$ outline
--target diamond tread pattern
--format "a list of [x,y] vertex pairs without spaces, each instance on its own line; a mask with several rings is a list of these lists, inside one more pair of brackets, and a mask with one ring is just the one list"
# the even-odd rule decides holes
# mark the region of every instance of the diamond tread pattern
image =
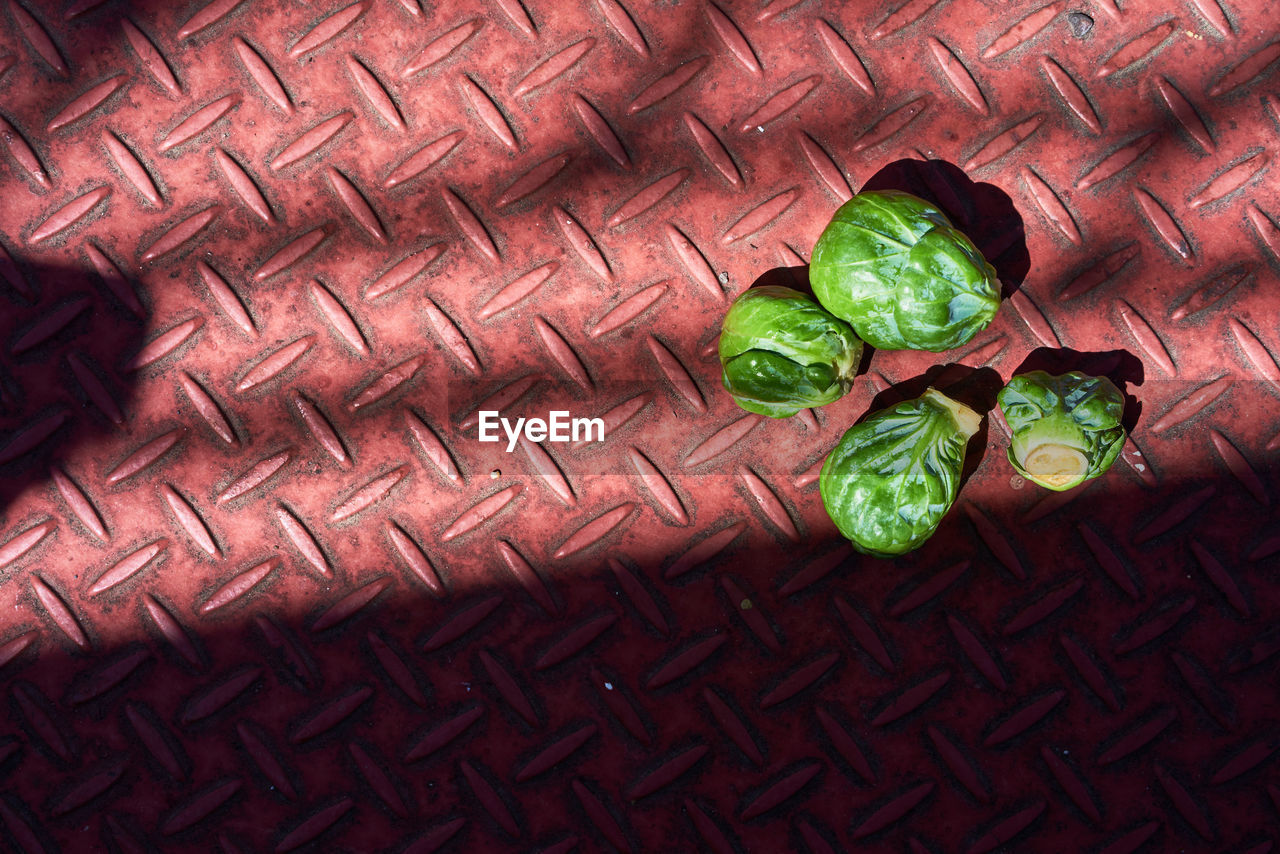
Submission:
[[[493,0],[483,3],[7,2],[0,16],[0,614],[0,834],[15,851],[267,850],[980,851],[1271,850],[1279,824],[1276,455],[1280,448],[1278,347],[1280,43],[1265,1],[1221,0],[878,4]],[[887,165],[903,158],[945,160],[1006,193],[1019,213],[1031,262],[1020,288],[957,361],[1009,374],[1037,347],[1130,352],[1143,366],[1139,428],[1108,476],[1058,496],[1011,477],[998,424],[954,511],[925,549],[891,563],[855,556],[823,513],[815,481],[823,456],[878,393],[948,358],[883,352],[841,403],[779,423],[740,412],[720,389],[714,337],[727,303],[766,269],[801,265],[833,209]],[[606,420],[602,444],[477,443],[478,409],[540,414],[555,406]],[[976,227],[982,212],[957,181],[919,187]],[[1014,221],[989,229],[988,256],[1018,248]]]

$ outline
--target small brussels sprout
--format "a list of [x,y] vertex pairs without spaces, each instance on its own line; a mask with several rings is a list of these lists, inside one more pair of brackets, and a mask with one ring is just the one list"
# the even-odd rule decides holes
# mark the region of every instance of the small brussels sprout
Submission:
[[1064,491],[1106,472],[1121,451],[1126,434],[1121,422],[1124,406],[1123,395],[1109,379],[1075,372],[1053,377],[1042,370],[1014,376],[997,395],[998,404],[1013,435],[1007,458],[1023,477],[1054,491]]
[[788,417],[805,408],[823,405],[839,399],[850,389],[864,346],[847,323],[835,317],[803,293],[780,285],[748,289],[735,300],[724,319],[719,345],[723,384],[742,409],[776,418]]
[[878,557],[891,557],[917,549],[932,535],[957,496],[967,443],[980,427],[981,415],[930,387],[920,398],[899,403],[876,413],[846,431],[827,458],[820,472],[819,485],[824,506],[841,533],[861,552]]
[[911,349],[938,352],[962,346],[991,322],[999,307],[1000,287],[996,272],[966,235],[955,228],[941,211],[924,200],[904,192],[887,190],[862,192],[840,207],[818,240],[812,254],[810,277],[816,298],[828,311],[849,322],[862,339],[879,350]]

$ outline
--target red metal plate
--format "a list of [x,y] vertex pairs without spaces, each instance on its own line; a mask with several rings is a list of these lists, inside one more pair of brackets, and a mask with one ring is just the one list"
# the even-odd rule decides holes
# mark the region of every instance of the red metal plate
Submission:
[[[1270,850],[1278,823],[1276,493],[1280,220],[1272,158],[1280,125],[1275,18],[1262,2],[910,3],[539,2],[212,3],[8,3],[0,19],[0,609],[1,833],[15,850],[415,850]],[[979,237],[1015,290],[990,328],[959,354],[878,353],[845,401],[781,423],[743,414],[720,389],[713,342],[728,301],[769,269],[801,265],[837,204],[869,182],[902,182],[938,200]],[[1013,478],[996,428],[953,513],[923,550],[892,562],[854,556],[823,512],[813,476],[826,451],[881,390],[950,360],[1010,375],[1038,347],[1125,354],[1142,367],[1141,414],[1122,462],[1092,485],[1054,496]],[[604,418],[602,443],[477,442],[480,409]],[[901,159],[945,161],[958,169],[883,169]]]

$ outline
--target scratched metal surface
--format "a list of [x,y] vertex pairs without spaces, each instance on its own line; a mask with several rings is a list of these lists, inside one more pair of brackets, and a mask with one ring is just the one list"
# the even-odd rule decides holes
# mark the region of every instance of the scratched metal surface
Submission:
[[[866,3],[595,0],[136,3],[8,0],[0,17],[0,704],[0,835],[13,850],[636,851],[1271,851],[1279,824],[1276,456],[1280,449],[1280,180],[1280,32],[1265,0]],[[962,182],[921,185],[1001,251],[1016,251],[1020,216],[1030,269],[991,327],[957,355],[880,353],[845,401],[782,423],[743,415],[719,389],[713,341],[727,302],[767,269],[800,265],[836,205],[900,158],[945,160],[1006,195],[1018,217],[991,225]],[[1052,496],[1012,478],[998,427],[951,515],[925,549],[890,563],[853,556],[825,516],[813,481],[823,455],[878,391],[951,359],[1010,373],[1037,347],[1127,352],[1142,363],[1141,416],[1123,460],[1087,488]],[[604,416],[610,432],[599,446],[478,444],[470,417],[488,399],[510,413]]]

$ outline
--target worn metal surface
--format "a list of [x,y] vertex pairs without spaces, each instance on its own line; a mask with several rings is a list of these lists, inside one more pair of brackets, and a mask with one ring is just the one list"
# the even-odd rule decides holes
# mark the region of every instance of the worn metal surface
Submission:
[[[1280,447],[1280,234],[1275,157],[1280,126],[1280,34],[1264,0],[1017,2],[911,0],[897,10],[871,3],[584,0],[577,2],[10,2],[0,16],[0,477],[0,833],[14,850],[751,850],[1271,850],[1279,824],[1276,455]],[[922,354],[877,354],[850,397],[813,415],[772,423],[739,412],[719,389],[713,337],[729,300],[767,269],[799,265],[838,202],[899,158],[947,160],[985,188],[936,172],[893,171],[977,231],[1018,292],[961,358],[1008,375],[1037,347],[1127,352],[1142,363],[1141,415],[1124,461],[1089,487],[1053,496],[1011,478],[998,428],[949,519],[925,549],[891,563],[852,556],[824,515],[813,480],[824,453],[878,391],[946,360]],[[468,416],[491,394],[512,414],[604,415],[612,429],[599,446],[478,444]]]

